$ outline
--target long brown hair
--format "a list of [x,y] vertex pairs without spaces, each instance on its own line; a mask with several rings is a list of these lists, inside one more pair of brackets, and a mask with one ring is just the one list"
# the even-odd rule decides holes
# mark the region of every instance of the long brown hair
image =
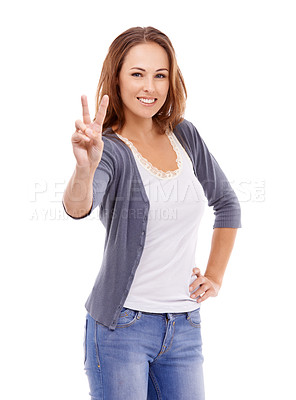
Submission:
[[165,102],[160,110],[153,117],[153,119],[163,134],[167,129],[173,130],[178,124],[184,120],[184,116],[187,94],[184,80],[177,63],[174,49],[170,40],[166,35],[157,29],[150,26],[148,27],[133,27],[120,34],[111,44],[107,55],[104,61],[96,93],[96,115],[102,98],[106,93],[109,97],[109,104],[103,126],[103,132],[108,128],[115,124],[118,130],[122,129],[125,123],[125,119],[123,110],[123,106],[117,82],[122,65],[129,50],[136,45],[150,42],[154,42],[162,46],[168,55],[169,63],[169,91]]

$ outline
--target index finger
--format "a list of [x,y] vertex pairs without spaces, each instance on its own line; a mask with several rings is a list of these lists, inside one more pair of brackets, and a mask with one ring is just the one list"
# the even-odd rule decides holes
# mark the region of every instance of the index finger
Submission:
[[82,108],[83,120],[84,124],[90,124],[91,122],[89,111],[87,99],[87,96],[83,95],[81,97]]
[[95,123],[98,124],[102,129],[102,127],[106,114],[109,101],[109,97],[108,95],[104,95],[99,106],[99,108],[95,118]]

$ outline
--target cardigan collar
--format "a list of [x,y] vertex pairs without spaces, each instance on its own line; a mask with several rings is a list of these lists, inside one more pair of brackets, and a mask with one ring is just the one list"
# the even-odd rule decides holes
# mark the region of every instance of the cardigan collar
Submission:
[[[195,168],[194,155],[191,150],[188,140],[184,134],[182,134],[182,130],[180,129],[179,128],[179,123],[173,130],[173,132],[178,140],[185,150],[189,156],[192,162],[194,169],[195,173],[196,172]],[[112,138],[116,138],[119,141],[124,145],[125,145],[122,141],[117,135],[115,131],[114,132],[111,126],[104,131],[104,134],[111,135]]]

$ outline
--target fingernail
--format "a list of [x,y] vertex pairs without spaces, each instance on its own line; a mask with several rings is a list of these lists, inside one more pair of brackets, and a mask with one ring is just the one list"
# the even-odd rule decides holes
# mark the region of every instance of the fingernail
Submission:
[[88,134],[92,134],[92,130],[88,128],[84,131]]
[[192,290],[193,288],[191,285],[189,289]]

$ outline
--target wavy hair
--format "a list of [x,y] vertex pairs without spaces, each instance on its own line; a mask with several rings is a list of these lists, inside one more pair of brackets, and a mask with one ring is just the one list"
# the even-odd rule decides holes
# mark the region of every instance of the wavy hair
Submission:
[[150,26],[148,27],[132,27],[122,33],[114,40],[110,46],[106,57],[104,61],[96,93],[96,115],[102,98],[106,93],[109,97],[109,103],[105,119],[103,125],[103,132],[114,124],[116,124],[118,130],[122,129],[125,123],[122,100],[121,99],[118,83],[119,74],[126,56],[130,49],[139,44],[153,42],[159,44],[167,53],[169,61],[169,88],[167,97],[165,102],[161,108],[153,117],[153,119],[163,134],[167,129],[173,130],[178,124],[184,120],[184,115],[187,97],[187,93],[184,80],[181,72],[178,66],[174,49],[170,40],[166,35],[157,29]]

